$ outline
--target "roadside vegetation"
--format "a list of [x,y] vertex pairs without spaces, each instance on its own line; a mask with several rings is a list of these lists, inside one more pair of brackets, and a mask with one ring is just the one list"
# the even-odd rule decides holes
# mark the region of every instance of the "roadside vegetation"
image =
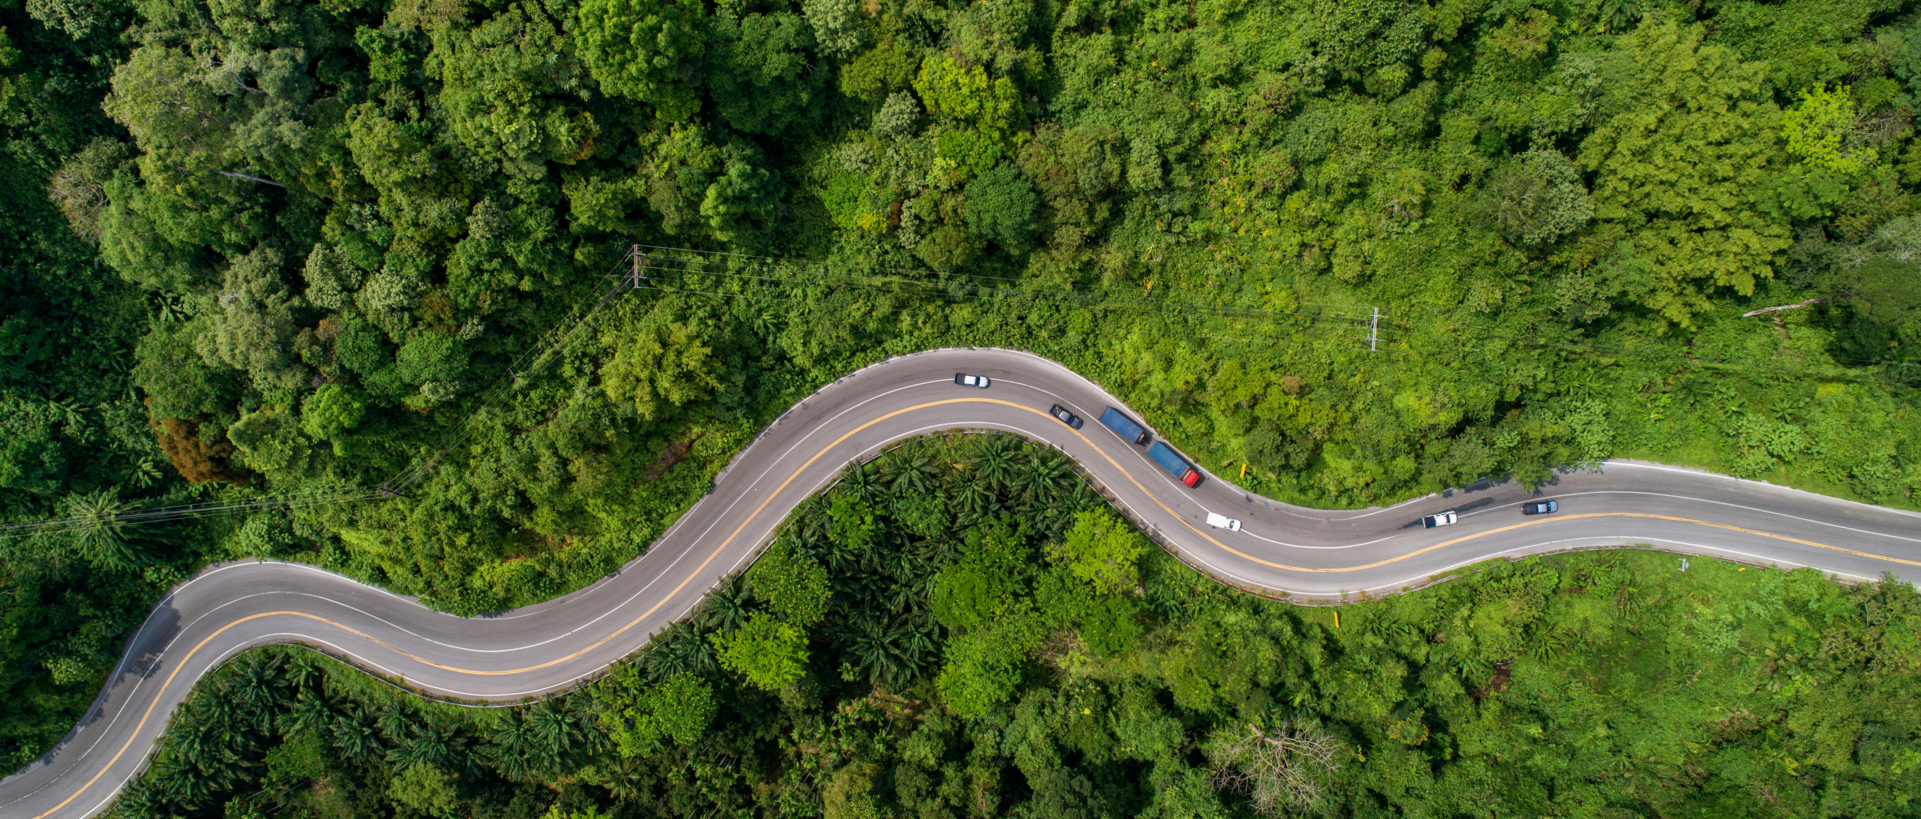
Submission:
[[1117,516],[1051,452],[999,437],[921,439],[856,470],[793,516],[766,557],[710,595],[702,609],[585,691],[524,707],[474,710],[430,702],[300,649],[263,649],[232,662],[201,685],[176,719],[150,772],[118,803],[116,817],[522,817],[789,816],[864,817],[1645,816],[1905,816],[1921,794],[1912,772],[1921,761],[1921,596],[1905,583],[1837,587],[1813,571],[1756,568],[1635,550],[1491,562],[1431,589],[1340,607],[1300,607],[1232,592],[1171,558]]
[[[0,521],[77,518],[81,525],[0,542],[0,761],[17,767],[50,748],[90,702],[128,632],[164,590],[210,561],[261,556],[312,562],[467,615],[551,599],[630,559],[697,497],[720,465],[793,401],[861,364],[938,345],[1000,345],[1042,352],[1106,384],[1203,465],[1273,497],[1327,507],[1383,503],[1496,474],[1536,480],[1558,465],[1618,456],[1652,457],[1912,509],[1921,480],[1916,110],[1921,108],[1921,21],[1902,0],[1240,3],[863,0],[260,0],[3,0],[0,30]],[[402,496],[122,527],[116,514],[196,502],[359,492],[409,473]],[[634,243],[731,255],[649,266],[648,280],[563,337]],[[722,656],[746,668],[800,625],[763,618]]]

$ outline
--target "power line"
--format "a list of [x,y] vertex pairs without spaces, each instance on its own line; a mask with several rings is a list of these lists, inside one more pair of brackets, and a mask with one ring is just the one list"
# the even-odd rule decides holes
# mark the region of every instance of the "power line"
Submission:
[[[799,296],[779,296],[762,293],[732,293],[708,290],[700,290],[652,285],[637,288],[669,294],[705,296],[749,301],[760,300],[786,302],[798,304],[833,304],[827,298]],[[1224,332],[1199,330],[1188,332],[1188,337],[1269,343],[1279,340],[1275,335],[1243,332]],[[1062,324],[1064,320],[1056,318],[1046,322],[1055,325]],[[1179,317],[1192,319],[1196,317],[1184,314]],[[1223,317],[1232,320],[1234,316]]]
[[1890,371],[1901,366],[1901,362],[1857,362],[1867,366],[1891,368],[1882,372],[1863,372],[1848,368],[1845,362],[1858,360],[1830,358],[1837,363],[1831,368],[1791,364],[1780,355],[1769,356],[1773,363],[1763,365],[1726,357],[1667,348],[1636,349],[1618,344],[1528,335],[1470,324],[1457,330],[1478,334],[1482,337],[1540,349],[1559,349],[1655,363],[1692,364],[1753,373],[1776,375],[1792,372],[1809,377],[1857,381],[1870,380],[1912,389],[1919,374],[1903,375]]
[[356,490],[352,491],[326,491],[293,497],[271,497],[147,509],[138,509],[107,516],[84,516],[45,520],[0,526],[0,538],[30,536],[36,534],[53,534],[90,528],[104,524],[143,524],[222,515],[245,511],[255,511],[271,508],[293,508],[315,505],[330,505],[389,496],[386,493]]
[[[985,288],[963,283],[906,281],[885,277],[870,277],[808,272],[813,279],[708,269],[698,261],[669,256],[653,256],[653,272],[680,273],[683,281],[691,277],[709,276],[718,284],[721,279],[789,286],[847,287],[908,297],[961,299],[971,296],[986,299],[1073,302],[1092,309],[1193,319],[1199,315],[1190,308],[1197,308],[1215,317],[1267,320],[1271,321],[1298,320],[1311,325],[1328,319],[1362,329],[1357,345],[1371,352],[1399,352],[1387,346],[1395,329],[1387,311],[1374,308],[1360,315],[1290,312],[1241,307],[1125,299],[1056,290]],[[711,288],[682,288],[679,292],[731,297],[738,297]],[[1239,338],[1272,341],[1276,339],[1270,335],[1253,336],[1242,333]],[[1219,334],[1197,333],[1200,337],[1223,338]],[[651,287],[662,292],[675,292],[667,288]],[[757,261],[768,257],[748,257]]]
[[[603,288],[591,307],[582,312],[585,299],[540,340],[554,339],[545,345],[538,342],[517,358],[461,424],[444,435],[427,460],[383,482],[379,488],[392,492],[403,492],[430,472],[453,449],[466,443],[476,432],[475,420],[485,411],[497,408],[529,377],[539,372],[563,349],[572,343],[580,329],[584,327],[615,297],[631,289],[625,282],[617,282],[612,286]],[[540,354],[529,363],[528,358],[536,352]],[[624,256],[619,265],[627,264],[628,259]]]
[[863,276],[809,269],[792,261],[768,257],[742,257],[736,254],[714,254],[702,251],[678,251],[689,255],[643,254],[657,269],[686,274],[721,276],[794,284],[796,278],[712,269],[710,257],[718,256],[724,259],[744,258],[779,272],[783,269],[815,278],[837,280],[850,285],[891,292],[903,292],[898,288],[919,288],[917,295],[934,295],[936,291],[948,297],[973,295],[990,297],[1019,296],[1074,301],[1092,306],[1127,307],[1140,312],[1172,313],[1191,310],[1269,318],[1292,318],[1367,323],[1372,314],[1343,315],[1335,313],[1314,313],[1245,306],[1124,298],[1071,291],[987,286],[944,280],[913,279],[896,276]]
[[[443,433],[426,458],[368,490],[331,489],[304,490],[225,501],[205,502],[131,511],[107,517],[85,516],[0,525],[0,538],[73,530],[111,522],[117,524],[153,523],[268,509],[347,503],[399,495],[432,472],[450,454],[473,438],[480,415],[502,406],[527,379],[544,369],[616,296],[638,289],[684,294],[822,304],[822,299],[781,297],[764,294],[737,294],[640,284],[657,278],[642,275],[642,271],[718,277],[790,286],[813,284],[929,298],[1021,299],[1076,303],[1097,309],[1193,318],[1197,311],[1226,318],[1287,319],[1365,324],[1369,349],[1378,349],[1385,312],[1373,307],[1368,315],[1344,315],[1333,312],[1314,313],[1230,305],[1123,298],[1070,291],[984,285],[952,280],[952,276],[1018,284],[1022,279],[981,274],[952,274],[935,281],[894,276],[860,276],[828,272],[802,260],[636,244],[600,278],[608,283],[579,300],[564,316],[510,362],[459,424]],[[782,276],[711,269],[716,264],[759,266],[773,273],[802,274]],[[1201,337],[1270,341],[1273,337],[1202,332]],[[617,275],[615,271],[631,264],[631,276]],[[877,269],[902,273],[899,269],[877,265]]]
[[[824,266],[824,262],[816,263],[788,258],[731,252],[645,245],[634,245],[640,251],[656,251],[673,254],[688,254],[698,257],[741,261],[750,264],[803,266],[809,264]],[[897,277],[917,281],[924,281],[923,277],[930,273],[942,278],[962,277],[972,279],[982,279],[1019,284],[1033,281],[1022,277],[997,276],[981,273],[955,271],[950,273],[876,264],[867,267],[892,273]],[[1300,306],[1324,307],[1365,311],[1370,308],[1354,305],[1339,305],[1320,302],[1295,302]],[[1232,307],[1250,307],[1243,303]]]

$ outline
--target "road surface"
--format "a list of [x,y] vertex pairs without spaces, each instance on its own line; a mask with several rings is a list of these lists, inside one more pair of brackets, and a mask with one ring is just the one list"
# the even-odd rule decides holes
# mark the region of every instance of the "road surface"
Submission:
[[[42,819],[96,815],[140,771],[169,717],[197,680],[224,660],[253,646],[293,642],[309,644],[438,696],[503,703],[560,691],[641,647],[651,635],[695,606],[706,591],[750,562],[792,508],[834,479],[844,466],[903,438],[954,429],[1007,431],[1053,445],[1072,457],[1123,508],[1184,560],[1235,586],[1315,601],[1353,600],[1418,586],[1461,566],[1499,556],[1636,544],[1761,564],[1815,567],[1844,579],[1921,578],[1921,516],[1690,470],[1623,461],[1563,475],[1533,495],[1510,483],[1437,494],[1387,508],[1330,512],[1289,506],[1244,493],[1226,476],[1211,476],[1191,490],[1096,420],[1105,406],[1126,407],[1098,386],[1051,361],[1015,351],[942,349],[894,359],[840,379],[799,403],[772,425],[716,478],[714,491],[692,507],[643,554],[615,574],[561,599],[491,617],[467,619],[429,611],[410,600],[311,567],[277,561],[212,565],[159,602],[82,722],[49,754],[0,783],[0,816]],[[1555,497],[1562,510],[1556,515],[1523,517],[1518,504],[1530,497]],[[1424,530],[1420,516],[1449,509],[1460,513],[1457,525]],[[1046,414],[1058,402],[1087,420],[1077,431]],[[1208,511],[1242,520],[1238,533],[1206,526]],[[988,375],[988,390],[957,386],[956,371]]]

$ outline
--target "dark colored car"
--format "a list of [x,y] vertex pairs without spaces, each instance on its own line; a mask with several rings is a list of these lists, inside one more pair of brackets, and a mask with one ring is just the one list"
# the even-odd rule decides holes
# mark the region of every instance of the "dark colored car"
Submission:
[[1525,502],[1522,506],[1522,511],[1524,515],[1552,514],[1558,511],[1558,502],[1553,500]]
[[1081,429],[1083,422],[1081,418],[1073,414],[1065,408],[1058,404],[1053,404],[1048,412],[1063,423],[1075,429]]

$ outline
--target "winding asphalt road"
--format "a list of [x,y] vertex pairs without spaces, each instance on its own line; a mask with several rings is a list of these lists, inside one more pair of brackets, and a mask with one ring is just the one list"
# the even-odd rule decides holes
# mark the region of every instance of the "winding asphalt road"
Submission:
[[[772,425],[716,478],[714,491],[691,508],[643,554],[615,574],[564,598],[491,617],[468,619],[432,612],[404,598],[307,566],[274,561],[210,566],[159,602],[82,722],[49,754],[0,783],[0,816],[39,819],[93,816],[142,770],[154,742],[195,681],[226,659],[253,646],[294,642],[315,646],[437,696],[501,703],[561,691],[641,647],[649,636],[693,608],[720,579],[746,566],[793,507],[833,480],[844,466],[902,438],[953,429],[1004,431],[1049,443],[1069,455],[1124,508],[1184,560],[1237,587],[1317,601],[1351,600],[1420,586],[1461,566],[1499,556],[1637,544],[1766,565],[1815,567],[1844,579],[1921,578],[1921,516],[1701,472],[1633,462],[1608,462],[1591,471],[1568,473],[1532,496],[1514,484],[1494,484],[1429,496],[1388,508],[1333,512],[1294,507],[1247,494],[1222,475],[1189,489],[1096,421],[1104,406],[1124,406],[1099,386],[1051,361],[1015,351],[944,349],[893,359],[846,376],[799,403]],[[1518,505],[1529,496],[1558,499],[1559,515],[1522,517]],[[1451,508],[1461,514],[1455,526],[1424,530],[1418,517]],[[1046,414],[1050,403],[1064,404],[1087,421],[1075,431]],[[993,386],[984,390],[956,386],[956,371],[989,375]],[[1238,533],[1206,526],[1207,511],[1243,520]]]

